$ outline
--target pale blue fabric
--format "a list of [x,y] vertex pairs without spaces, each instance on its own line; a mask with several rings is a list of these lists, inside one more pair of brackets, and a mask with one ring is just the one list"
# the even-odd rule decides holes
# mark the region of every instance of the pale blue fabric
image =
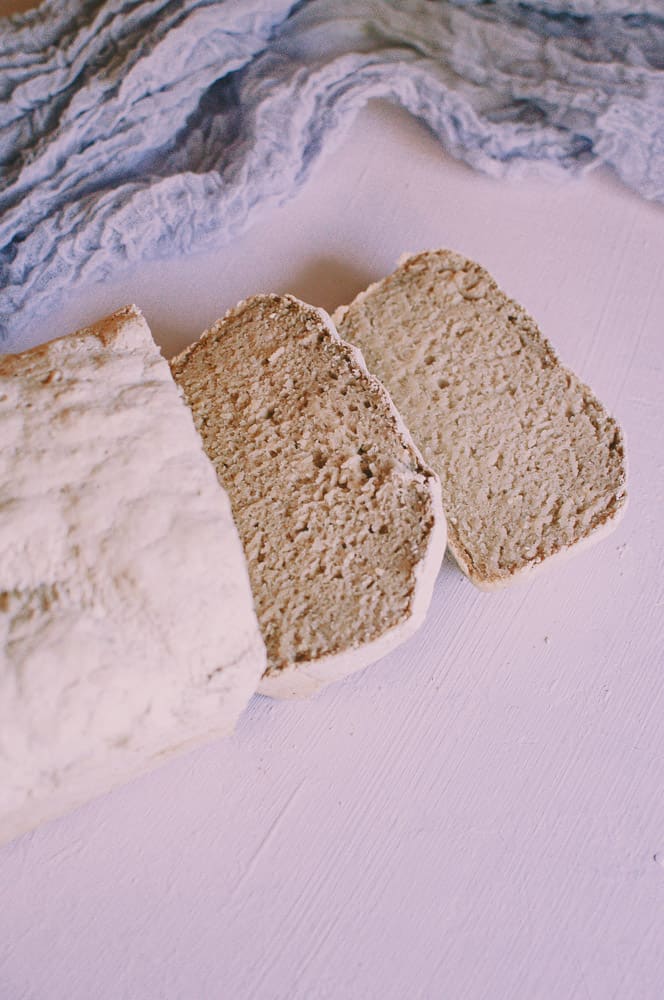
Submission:
[[647,198],[664,202],[664,0],[544,0],[540,2],[392,0],[261,0],[49,0],[36,10],[0,22],[0,332],[3,351],[16,347],[31,320],[56,306],[63,293],[84,282],[99,281],[138,260],[183,254],[224,245],[259,216],[263,206],[290,198],[305,181],[320,154],[333,150],[361,107],[372,97],[395,101],[426,122],[450,154],[494,176],[520,175],[527,170],[575,173],[599,162],[611,166],[624,183]]

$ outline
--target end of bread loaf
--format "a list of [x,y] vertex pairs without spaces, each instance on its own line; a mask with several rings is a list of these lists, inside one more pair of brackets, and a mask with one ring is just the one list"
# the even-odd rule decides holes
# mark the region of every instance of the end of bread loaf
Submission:
[[266,656],[256,620],[244,556],[227,499],[204,452],[189,412],[139,310],[131,305],[88,328],[20,354],[0,357],[0,680],[0,843],[59,815],[153,767],[166,756],[231,731],[263,672]]
[[262,295],[241,303],[170,364],[175,378],[183,389],[206,449],[229,496],[247,557],[258,617],[268,651],[268,667],[258,691],[278,697],[302,696],[369,664],[405,640],[423,620],[445,547],[445,526],[438,479],[421,458],[383,386],[367,370],[359,350],[343,342],[325,313],[290,296]]
[[587,385],[561,363],[526,311],[502,292],[484,268],[455,252],[442,250],[406,256],[393,274],[370,287],[334,314],[342,335],[360,346],[371,369],[385,382],[424,456],[441,477],[449,547],[461,569],[482,589],[501,587],[556,557],[575,553],[614,530],[626,507],[626,459],[623,432]]

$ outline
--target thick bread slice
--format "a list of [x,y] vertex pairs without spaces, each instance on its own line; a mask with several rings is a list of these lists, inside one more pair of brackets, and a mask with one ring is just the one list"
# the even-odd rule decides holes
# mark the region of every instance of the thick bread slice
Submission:
[[342,336],[361,347],[370,369],[385,383],[425,458],[441,476],[450,548],[462,570],[481,588],[501,586],[555,554],[566,552],[613,529],[626,505],[626,475],[624,442],[620,429],[587,386],[561,364],[525,310],[503,293],[484,268],[452,251],[440,250],[407,257],[393,274],[372,286],[334,314]]
[[18,355],[0,357],[0,827],[0,841],[7,840],[144,771],[175,749],[230,731],[264,671],[265,653],[255,616],[246,566],[228,501],[203,450],[189,413],[139,311],[130,305],[92,327]]
[[445,546],[445,529],[438,478],[425,466],[382,385],[368,373],[358,350],[342,342],[326,314],[289,296],[263,295],[242,302],[171,363],[174,376],[183,388],[206,449],[229,496],[248,560],[257,611],[268,653],[268,669],[258,690],[277,697],[302,696],[378,659],[409,636],[424,619]]

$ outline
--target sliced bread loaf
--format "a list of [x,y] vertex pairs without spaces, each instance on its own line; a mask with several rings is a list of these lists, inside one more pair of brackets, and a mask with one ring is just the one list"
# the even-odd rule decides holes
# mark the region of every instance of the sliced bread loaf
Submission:
[[129,306],[88,329],[20,354],[0,357],[0,792],[0,843],[142,772],[178,748],[230,731],[264,671],[265,652],[256,620],[244,556],[227,499],[202,448],[191,417],[138,309]]
[[182,387],[207,451],[229,496],[247,556],[258,616],[267,648],[268,666],[259,691],[281,697],[302,695],[375,661],[409,636],[424,619],[445,546],[445,527],[438,479],[422,461],[382,385],[368,373],[359,350],[342,342],[325,313],[288,296],[260,295],[239,304],[170,364],[176,380]]
[[368,289],[334,315],[342,336],[361,348],[370,369],[385,383],[425,458],[441,476],[449,546],[462,570],[481,588],[499,586],[556,554],[570,551],[614,528],[626,502],[625,444],[619,427],[588,387],[560,363],[526,310],[505,295],[482,267],[452,251],[440,250],[407,257],[393,274]]

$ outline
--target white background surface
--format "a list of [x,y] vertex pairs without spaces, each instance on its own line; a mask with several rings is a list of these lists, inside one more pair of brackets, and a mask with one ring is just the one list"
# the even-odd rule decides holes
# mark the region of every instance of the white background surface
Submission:
[[363,113],[337,156],[325,162],[295,202],[267,213],[241,241],[214,255],[151,265],[76,295],[33,336],[35,342],[69,331],[132,299],[140,304],[167,355],[184,345],[240,297],[258,291],[289,291],[331,309],[392,268],[401,251],[449,245],[477,259],[533,313],[563,359],[589,381],[626,430],[630,464],[630,507],[619,530],[602,544],[532,580],[497,594],[481,594],[447,561],[442,570],[427,623],[417,636],[389,658],[307,702],[281,703],[255,697],[233,738],[190,755],[0,850],[0,999],[5,1000],[355,1000],[661,999],[664,995],[664,809],[663,498],[664,211],[631,195],[605,174],[559,186],[535,181],[511,186],[489,180],[449,160],[423,128],[397,111],[375,106]]

